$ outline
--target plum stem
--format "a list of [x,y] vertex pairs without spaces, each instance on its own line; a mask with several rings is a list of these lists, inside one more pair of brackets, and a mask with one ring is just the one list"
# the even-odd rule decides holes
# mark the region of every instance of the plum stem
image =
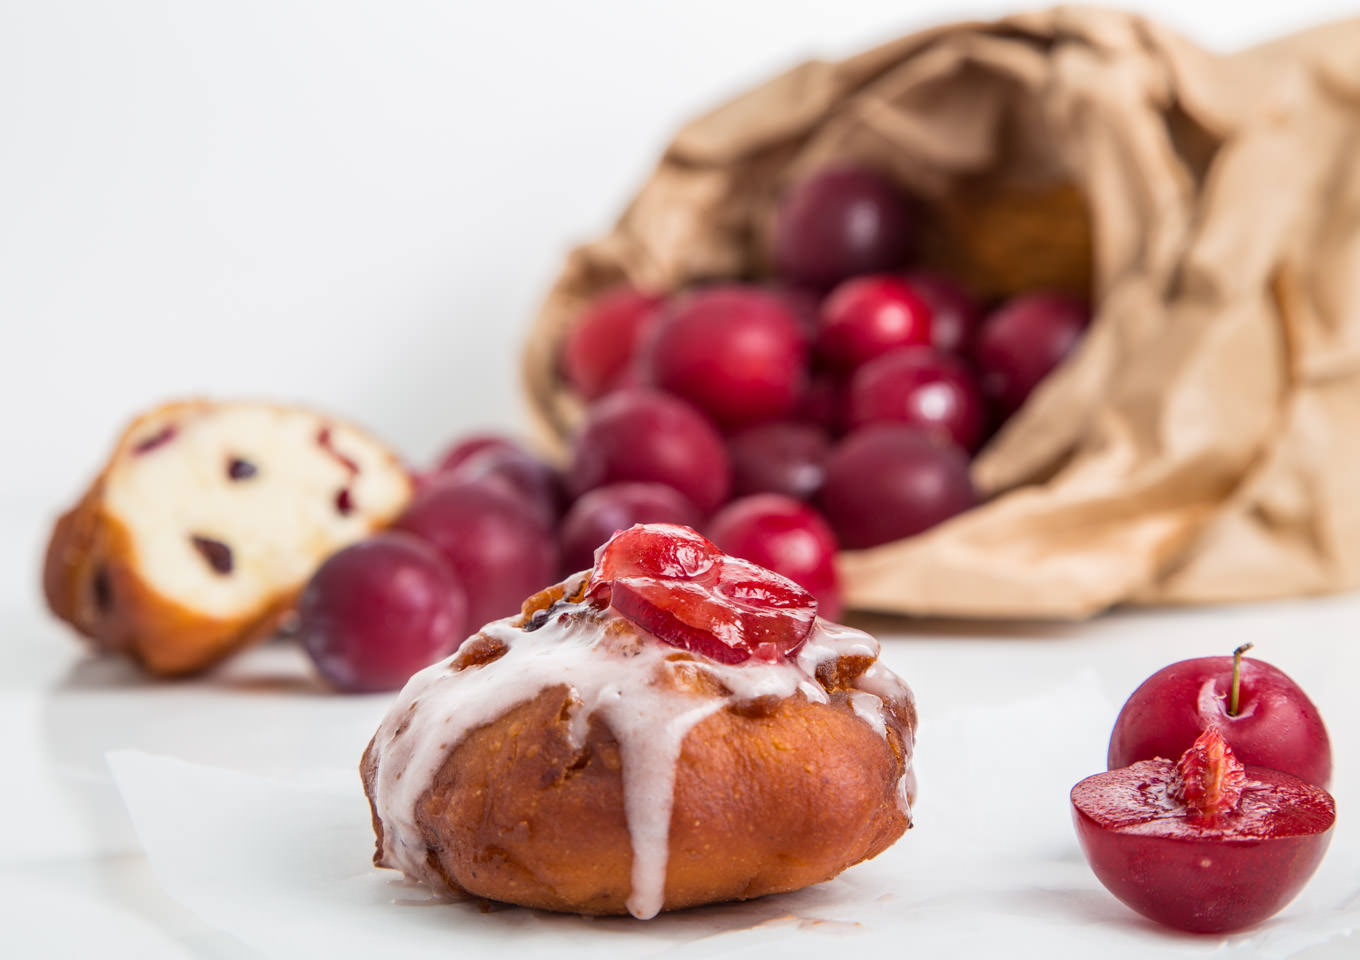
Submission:
[[1240,666],[1243,655],[1255,645],[1248,641],[1236,648],[1233,654],[1233,667],[1230,700],[1227,712],[1229,716],[1237,717],[1239,708],[1240,678]]

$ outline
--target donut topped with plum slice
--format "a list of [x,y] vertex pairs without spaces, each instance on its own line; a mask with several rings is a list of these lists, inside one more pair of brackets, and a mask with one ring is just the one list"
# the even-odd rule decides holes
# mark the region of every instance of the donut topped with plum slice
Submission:
[[686,526],[650,523],[621,531],[598,550],[594,566],[526,600],[520,615],[489,623],[462,644],[454,655],[417,673],[401,691],[365,753],[361,768],[377,835],[375,862],[439,890],[556,911],[650,917],[664,910],[788,891],[826,880],[889,847],[910,825],[915,708],[910,688],[878,661],[879,645],[869,634],[820,619],[813,595],[781,575],[727,554]]

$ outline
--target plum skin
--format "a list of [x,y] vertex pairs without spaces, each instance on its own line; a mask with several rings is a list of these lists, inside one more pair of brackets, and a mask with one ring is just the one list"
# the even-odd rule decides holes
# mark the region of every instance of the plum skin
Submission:
[[834,166],[793,185],[781,199],[776,214],[772,256],[778,274],[790,283],[824,290],[850,277],[895,269],[905,264],[913,254],[919,229],[916,203],[890,180],[873,170]]
[[[1097,878],[1119,900],[1146,917],[1179,929],[1200,933],[1220,933],[1243,929],[1269,918],[1293,900],[1314,873],[1330,843],[1332,831],[1330,822],[1325,830],[1278,836],[1194,836],[1194,829],[1177,829],[1171,824],[1185,821],[1171,818],[1153,822],[1154,831],[1106,829],[1082,807],[1078,795],[1094,781],[1120,774],[1145,775],[1148,781],[1158,780],[1158,772],[1171,765],[1168,761],[1143,761],[1124,769],[1087,778],[1072,788],[1071,811],[1080,846]],[[1275,771],[1249,765],[1246,775],[1258,785],[1297,779]],[[1167,836],[1169,829],[1184,835]]]
[[726,553],[747,559],[794,581],[816,598],[819,616],[837,621],[843,612],[839,580],[835,567],[836,540],[828,522],[808,504],[782,494],[764,493],[733,500],[711,519],[708,532],[714,543]]
[[978,497],[970,478],[966,453],[908,424],[878,423],[861,428],[835,448],[827,461],[825,481],[819,496],[820,507],[844,549],[867,548],[920,533],[976,505]]
[[566,474],[569,495],[576,498],[598,487],[629,481],[665,483],[683,494],[703,513],[711,512],[727,500],[731,484],[731,467],[724,441],[711,421],[686,401],[656,389],[642,387],[617,390],[592,405],[574,441],[572,459]]
[[805,387],[808,340],[798,317],[781,296],[756,287],[728,284],[702,288],[675,299],[660,315],[637,354],[642,380],[682,399],[727,430],[783,417],[792,411]]
[[494,484],[465,483],[445,477],[413,500],[391,528],[415,536],[437,549],[467,589],[469,623],[474,627],[516,613],[523,599],[553,581],[558,563],[556,542],[535,505]]
[[1193,658],[1169,665],[1154,673],[1135,690],[1122,708],[1112,731],[1107,758],[1108,769],[1123,768],[1137,761],[1178,757],[1208,725],[1216,725],[1242,763],[1279,770],[1326,789],[1332,770],[1331,744],[1317,708],[1292,679],[1272,665],[1252,658],[1242,658],[1239,709],[1235,717],[1227,713],[1232,671],[1232,656]]
[[454,652],[467,635],[469,601],[463,584],[435,547],[407,533],[389,530],[355,543],[331,555],[316,572],[298,597],[299,640],[321,675],[335,689],[344,692],[379,692],[399,689],[415,671]]
[[663,483],[625,482],[595,488],[582,495],[565,515],[558,530],[559,552],[564,577],[593,566],[595,550],[610,539],[614,533],[638,523],[668,522],[693,527],[698,525],[701,518],[699,510],[680,492]]

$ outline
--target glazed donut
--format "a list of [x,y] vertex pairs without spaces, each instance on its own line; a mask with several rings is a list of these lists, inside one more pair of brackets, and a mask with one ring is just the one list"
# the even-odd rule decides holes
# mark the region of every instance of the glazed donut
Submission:
[[817,619],[813,598],[790,581],[722,552],[688,528],[658,524],[632,527],[600,549],[595,567],[527,600],[521,615],[492,623],[465,642],[453,656],[416,674],[397,698],[364,754],[361,770],[377,836],[376,863],[443,892],[565,912],[652,917],[660,911],[789,891],[823,881],[889,847],[910,826],[915,710],[911,690],[878,661],[879,644],[863,632]]

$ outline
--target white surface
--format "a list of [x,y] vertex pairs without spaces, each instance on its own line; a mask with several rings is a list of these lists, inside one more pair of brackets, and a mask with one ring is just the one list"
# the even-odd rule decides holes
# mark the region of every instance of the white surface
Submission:
[[[381,698],[350,700],[320,695],[285,651],[264,650],[207,682],[150,685],[116,664],[84,661],[69,634],[39,611],[36,561],[51,519],[82,487],[127,418],[150,403],[188,393],[296,398],[358,418],[420,461],[455,434],[482,425],[512,428],[520,416],[516,358],[527,320],[567,246],[605,227],[682,119],[807,54],[841,55],[915,25],[1015,8],[1001,3],[929,4],[691,0],[685,3],[357,3],[352,0],[243,0],[231,4],[0,0],[0,420],[7,450],[0,464],[0,629],[7,667],[0,674],[0,719],[9,743],[0,806],[8,836],[0,852],[0,920],[8,955],[242,956],[252,950],[175,900],[151,869],[103,760],[106,750],[131,748],[230,770],[301,772],[352,768],[382,709]],[[1088,664],[1112,704],[1152,669],[1178,657],[1226,651],[1248,635],[1317,697],[1336,734],[1342,815],[1356,794],[1354,697],[1360,600],[1212,612],[1122,615],[1085,626],[893,641],[892,650],[922,698],[927,752],[936,718],[971,705],[986,708],[1061,684]],[[1302,0],[1289,4],[1164,3],[1131,3],[1221,50],[1355,11],[1349,3]],[[1055,792],[1045,815],[1056,817],[1073,771],[1098,768],[1110,717],[1078,716],[1085,752],[1033,755]],[[977,765],[975,753],[924,775],[927,798]],[[944,836],[924,823],[901,856]],[[1306,956],[1354,956],[1353,939]]]
[[[484,915],[470,904],[429,904],[424,893],[371,866],[372,832],[357,773],[358,758],[390,698],[328,696],[312,681],[301,654],[283,645],[256,650],[200,682],[172,684],[146,681],[119,662],[84,658],[60,626],[21,613],[0,623],[20,657],[0,690],[0,720],[11,742],[0,819],[12,828],[0,859],[0,918],[8,938],[46,956],[95,945],[111,956],[295,957],[307,946],[338,958],[370,956],[381,943],[398,956],[589,955],[768,956],[771,948],[797,957],[836,948],[885,949],[910,941],[931,955],[995,956],[1007,944],[1024,943],[1020,956],[1133,958],[1147,955],[1334,958],[1353,957],[1360,917],[1360,823],[1346,813],[1360,790],[1360,715],[1352,709],[1354,678],[1360,675],[1360,596],[1219,611],[1122,613],[1083,626],[923,627],[910,633],[888,620],[862,623],[886,638],[885,658],[915,687],[921,712],[917,826],[889,852],[832,882],[797,894],[640,922],[583,920],[512,909]],[[1248,933],[1225,938],[1179,935],[1142,920],[1107,895],[1084,864],[1070,825],[1067,791],[1077,779],[1102,769],[1108,732],[1121,700],[1151,671],[1178,658],[1221,652],[1248,640],[1308,690],[1328,722],[1337,761],[1333,789],[1342,811],[1328,857],[1303,895],[1274,920]]]
[[[355,802],[353,770],[289,779],[257,777],[124,750],[108,759],[157,876],[178,901],[272,957],[295,957],[308,951],[318,928],[329,931],[327,955],[358,960],[395,948],[406,958],[446,956],[455,941],[460,958],[492,958],[507,952],[589,960],[611,951],[626,956],[664,952],[672,957],[806,955],[843,944],[861,949],[909,942],[917,955],[1001,956],[1015,943],[1138,960],[1154,946],[1165,956],[1286,957],[1349,935],[1360,920],[1360,843],[1353,831],[1339,839],[1328,863],[1304,896],[1275,922],[1229,939],[1161,934],[1096,887],[1075,843],[1060,784],[1085,776],[1096,725],[1071,721],[1108,714],[1095,672],[1084,668],[1056,685],[1045,682],[1015,701],[941,709],[917,760],[928,785],[914,813],[922,826],[878,858],[830,882],[789,895],[687,911],[645,923],[624,919],[595,920],[509,909],[484,914],[474,902],[444,903],[368,862],[367,852],[348,842],[370,829],[365,808]],[[1048,756],[1034,763],[1035,744]]]

